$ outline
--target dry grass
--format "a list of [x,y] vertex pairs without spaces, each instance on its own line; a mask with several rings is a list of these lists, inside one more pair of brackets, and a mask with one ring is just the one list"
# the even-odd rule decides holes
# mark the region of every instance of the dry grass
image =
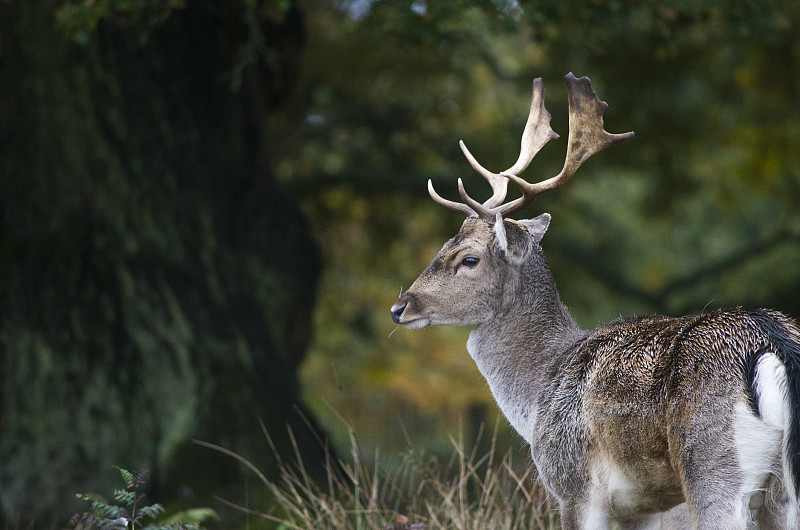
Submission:
[[[533,475],[533,469],[529,462],[514,462],[509,452],[499,458],[496,453],[496,430],[492,436],[490,451],[478,455],[477,442],[469,451],[462,440],[451,440],[454,450],[445,463],[434,456],[410,449],[392,470],[382,464],[377,452],[367,465],[351,428],[351,445],[349,458],[334,459],[328,451],[325,479],[314,481],[306,469],[298,452],[291,462],[283,461],[273,446],[273,450],[281,465],[281,475],[273,480],[267,478],[253,465],[242,457],[224,448],[203,442],[197,443],[230,455],[249,467],[264,484],[274,498],[274,506],[268,512],[260,512],[223,500],[227,504],[271,522],[280,530],[298,529],[365,530],[377,529],[398,530],[452,530],[514,530],[523,529],[550,530],[558,528],[555,507]],[[268,433],[264,430],[267,440],[271,443]]]

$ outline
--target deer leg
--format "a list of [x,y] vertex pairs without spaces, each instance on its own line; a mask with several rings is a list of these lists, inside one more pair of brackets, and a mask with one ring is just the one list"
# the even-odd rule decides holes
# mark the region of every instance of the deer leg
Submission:
[[604,530],[609,528],[609,519],[607,509],[599,503],[593,502],[588,498],[581,502],[567,501],[561,503],[560,510],[561,526],[562,530]]
[[682,485],[692,526],[696,530],[747,530],[749,517],[749,495],[745,495],[740,491],[743,478],[736,461],[736,456],[732,448],[725,448],[724,437],[709,436],[702,446],[691,446],[680,452],[679,472],[682,478]]
[[750,507],[755,510],[757,514],[756,518],[759,530],[771,530],[800,529],[800,520],[798,520],[798,506],[791,499],[778,475],[771,475],[767,481],[767,485],[757,503],[751,500]]
[[797,517],[797,507],[792,505],[788,499],[783,499],[780,504],[774,504],[769,506],[765,506],[757,511],[757,522],[759,530],[795,530],[800,529],[800,522]]
[[686,503],[682,503],[661,514],[661,526],[662,530],[692,530],[692,525]]
[[662,530],[662,518],[660,513],[651,514],[633,520],[619,521],[619,527],[622,530]]
[[749,517],[748,495],[743,495],[739,490],[741,478],[734,460],[727,458],[712,458],[708,452],[700,451],[700,455],[689,460],[683,470],[683,486],[686,503],[693,528],[697,530],[747,530]]
[[580,530],[581,528],[580,522],[581,518],[579,512],[574,504],[562,502],[560,505],[560,521],[562,530]]
[[[682,393],[689,398],[679,404],[671,412],[672,417],[667,433],[669,449],[673,467],[678,473],[692,526],[696,530],[747,530],[750,515],[749,502],[753,479],[748,459],[742,457],[742,444],[737,444],[737,432],[745,423],[739,421],[740,410],[744,405],[732,407],[722,396],[704,392],[695,392],[692,386]],[[746,415],[753,416],[745,408]]]
[[694,529],[713,530],[748,530],[748,510],[742,498],[720,498],[716,496],[697,502],[689,501],[689,510]]

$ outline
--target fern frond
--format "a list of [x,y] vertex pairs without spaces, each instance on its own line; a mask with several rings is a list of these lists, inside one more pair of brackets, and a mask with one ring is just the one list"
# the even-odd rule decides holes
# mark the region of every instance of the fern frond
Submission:
[[164,507],[160,504],[155,504],[146,506],[139,509],[139,513],[145,518],[157,519],[160,514],[164,512]]
[[126,488],[133,488],[135,479],[135,474],[123,468],[118,466],[113,466],[118,469],[123,480],[125,482]]
[[136,499],[136,492],[132,491],[125,490],[119,489],[115,489],[114,493],[114,497],[116,501],[124,504],[129,505],[133,504]]
[[103,497],[95,493],[83,494],[80,493],[75,495],[79,499],[90,502],[91,507],[90,512],[94,515],[100,518],[117,518],[126,515],[126,511],[121,507],[109,504]]
[[145,468],[138,470],[135,474],[133,478],[133,486],[136,487],[146,484],[149,480],[149,470]]
[[141,470],[133,473],[123,468],[116,466],[126,486],[125,489],[114,489],[114,500],[123,506],[112,505],[101,496],[94,493],[77,493],[76,498],[92,503],[90,512],[75,514],[70,520],[68,528],[72,530],[117,530],[142,529],[141,520],[150,519],[154,521],[142,530],[200,530],[199,526],[191,523],[200,523],[203,519],[216,517],[216,513],[208,508],[182,512],[183,516],[192,515],[190,523],[183,523],[176,513],[168,522],[157,523],[157,519],[164,513],[164,507],[160,504],[144,505],[145,494],[136,490],[147,482],[149,475],[148,470]]

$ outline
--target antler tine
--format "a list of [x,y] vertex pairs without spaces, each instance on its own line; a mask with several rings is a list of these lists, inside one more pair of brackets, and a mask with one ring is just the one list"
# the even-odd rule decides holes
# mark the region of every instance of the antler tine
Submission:
[[507,193],[508,179],[499,174],[491,172],[485,168],[475,159],[462,140],[458,142],[462,152],[469,163],[476,171],[488,181],[493,191],[493,196],[482,204],[486,207],[492,207],[502,203]]
[[482,166],[469,151],[463,141],[459,142],[461,149],[471,166],[489,182],[493,190],[493,196],[482,204],[488,218],[493,220],[495,214],[489,211],[502,203],[506,196],[508,180],[504,173],[518,174],[526,169],[534,157],[548,141],[560,137],[550,127],[551,116],[544,106],[546,92],[541,78],[536,78],[533,82],[530,113],[522,137],[519,157],[513,166],[501,173],[493,173]]
[[449,208],[466,214],[469,217],[482,217],[487,218],[491,214],[479,203],[470,197],[466,192],[461,178],[458,178],[458,186],[459,194],[465,203],[459,203],[442,198],[435,190],[430,179],[428,182],[428,190],[430,195],[436,202]]
[[[478,213],[465,204],[451,201],[440,196],[434,189],[431,178],[428,181],[428,190],[429,194],[434,201],[450,209],[463,213],[469,217],[479,217]],[[461,179],[459,179],[459,188],[463,190],[463,186],[461,183]]]
[[523,190],[523,196],[494,209],[498,213],[505,215],[526,206],[541,192],[557,188],[572,178],[582,163],[591,156],[614,144],[633,137],[635,133],[611,134],[604,130],[602,115],[608,106],[605,102],[600,100],[592,88],[589,77],[575,78],[571,72],[566,77],[568,88],[569,112],[569,133],[567,153],[562,171],[554,177],[537,183],[530,183],[518,177],[516,173],[509,171],[502,174],[515,182]]

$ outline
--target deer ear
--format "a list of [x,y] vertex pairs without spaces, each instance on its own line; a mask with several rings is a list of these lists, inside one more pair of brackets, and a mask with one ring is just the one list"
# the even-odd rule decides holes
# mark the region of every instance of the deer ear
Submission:
[[521,220],[517,221],[526,228],[537,244],[541,241],[549,225],[551,218],[550,214],[544,213],[532,219]]
[[509,263],[517,265],[521,264],[524,260],[533,246],[530,243],[530,238],[526,235],[522,229],[518,228],[515,222],[510,222],[507,228],[501,214],[496,214],[494,229],[497,245],[502,255]]
[[506,232],[503,223],[503,219],[501,214],[497,213],[495,220],[494,229],[498,245],[501,251],[505,254],[508,250],[508,246]]

